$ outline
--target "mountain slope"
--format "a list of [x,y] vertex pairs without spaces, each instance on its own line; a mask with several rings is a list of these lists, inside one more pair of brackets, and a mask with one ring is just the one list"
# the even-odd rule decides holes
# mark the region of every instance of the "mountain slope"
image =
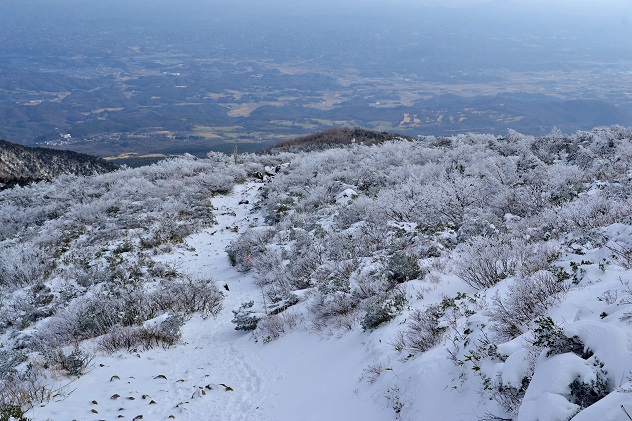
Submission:
[[109,172],[119,167],[100,158],[69,151],[62,151],[44,148],[23,146],[0,139],[0,188],[17,184],[21,185],[36,181],[49,180],[63,174],[86,175]]
[[328,130],[286,140],[274,145],[271,149],[275,151],[288,150],[316,150],[331,147],[355,144],[362,145],[373,145],[395,140],[415,140],[411,137],[393,133],[373,131],[359,128],[346,128],[332,128]]

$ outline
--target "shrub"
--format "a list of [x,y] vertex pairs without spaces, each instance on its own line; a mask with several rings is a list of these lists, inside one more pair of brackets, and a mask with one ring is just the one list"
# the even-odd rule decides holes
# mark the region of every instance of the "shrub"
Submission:
[[230,264],[235,267],[238,271],[245,272],[250,270],[253,266],[253,260],[260,254],[265,253],[265,243],[274,235],[275,230],[269,227],[258,227],[249,229],[228,245],[225,250],[228,256]]
[[314,316],[313,324],[316,330],[324,330],[341,329],[350,330],[354,327],[356,320],[356,315],[360,301],[358,297],[348,292],[336,291],[325,294],[320,291],[316,291],[313,296],[308,309]]
[[361,322],[361,325],[364,330],[371,330],[376,328],[381,324],[390,320],[397,316],[403,309],[407,303],[406,297],[403,291],[397,289],[384,295],[368,299],[365,305],[365,314]]
[[415,258],[400,251],[398,251],[389,257],[385,268],[386,272],[386,276],[390,284],[393,286],[410,280],[419,278],[422,274],[421,269]]
[[511,248],[510,242],[503,238],[480,236],[471,238],[467,241],[459,246],[456,250],[460,256],[456,263],[456,273],[460,277],[469,285],[477,289],[488,288],[494,285],[501,280],[512,274],[517,262]]
[[588,350],[585,351],[584,345],[576,335],[571,338],[567,337],[563,332],[562,328],[557,325],[550,317],[541,317],[535,321],[537,326],[534,330],[534,345],[539,347],[548,348],[546,356],[548,357],[569,352],[575,353],[585,359],[590,357],[593,354]]
[[22,421],[30,421],[30,419],[26,418],[24,412],[21,407],[17,405],[5,404],[0,404],[0,421],[15,421],[13,420]]
[[74,348],[69,352],[61,348],[45,351],[44,356],[46,363],[45,368],[53,367],[65,371],[68,375],[80,377],[83,374],[94,357],[93,355],[75,345]]
[[34,406],[51,400],[56,391],[51,389],[47,384],[47,378],[43,373],[42,366],[29,364],[24,372],[22,372],[0,381],[0,418],[1,421],[12,421],[11,416],[21,421],[29,421],[24,416],[24,412]]
[[239,330],[250,331],[256,329],[257,325],[262,318],[263,315],[259,313],[255,313],[252,309],[254,305],[254,301],[250,301],[248,302],[242,303],[238,310],[233,310],[234,318],[230,321],[235,324],[235,330]]
[[439,326],[439,321],[442,316],[441,306],[435,305],[429,307],[424,310],[416,309],[409,314],[407,323],[405,328],[399,331],[397,337],[395,344],[395,348],[400,351],[405,349],[413,353],[422,353],[430,349],[439,343],[446,328]]
[[78,299],[69,307],[61,311],[49,320],[38,332],[37,337],[42,341],[44,346],[60,347],[70,342],[96,337],[105,334],[120,322],[121,317],[116,300],[102,293]]
[[175,345],[181,338],[181,328],[184,323],[184,319],[179,316],[169,316],[157,325],[149,326],[117,326],[109,333],[98,339],[98,347],[104,351],[111,353],[118,351],[120,349],[125,349],[129,351],[141,349],[142,350],[147,350],[159,345],[165,348]]
[[298,328],[304,321],[303,315],[299,312],[293,311],[285,311],[277,314],[270,314],[260,320],[254,332],[255,336],[260,337],[266,343],[279,338],[280,337],[289,330]]
[[25,354],[19,351],[13,350],[2,350],[0,353],[0,381],[8,378],[15,374],[15,369],[18,365],[27,360],[27,358]]
[[604,365],[595,358],[593,362],[593,368],[595,371],[595,379],[592,379],[588,382],[584,382],[579,375],[570,385],[571,402],[583,408],[585,408],[595,403],[605,397],[610,391],[607,375],[607,371],[604,370]]
[[150,296],[150,301],[152,301],[158,309],[164,312],[166,311],[184,316],[192,314],[199,311],[203,317],[216,316],[221,311],[224,296],[210,280],[185,278],[172,281],[168,281],[161,283],[160,288]]
[[540,271],[530,276],[516,278],[509,286],[507,294],[503,299],[497,291],[492,300],[492,306],[488,313],[492,323],[492,328],[501,339],[508,340],[515,338],[526,331],[530,322],[536,318],[545,314],[548,309],[561,300],[562,295],[569,289],[569,283],[560,280],[548,271]]
[[44,279],[52,268],[52,260],[43,249],[36,246],[30,243],[22,244],[8,244],[4,247],[0,249],[0,286],[12,288],[17,288],[34,283],[39,280]]

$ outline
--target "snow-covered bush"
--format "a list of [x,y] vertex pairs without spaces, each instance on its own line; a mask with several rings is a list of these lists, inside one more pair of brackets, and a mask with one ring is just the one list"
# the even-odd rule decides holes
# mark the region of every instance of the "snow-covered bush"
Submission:
[[15,244],[7,243],[0,250],[0,286],[12,288],[16,288],[31,284],[46,278],[52,268],[52,259],[45,250],[28,243],[19,243]]
[[461,278],[469,285],[477,289],[488,288],[492,286],[513,273],[517,263],[516,256],[511,243],[506,238],[496,237],[477,236],[471,238],[464,243],[459,245],[456,251],[459,257],[456,263],[456,273]]
[[304,318],[300,312],[284,311],[276,314],[270,314],[259,321],[254,332],[254,336],[261,338],[266,343],[279,338],[288,331],[294,330],[301,326]]
[[440,326],[440,320],[443,315],[441,309],[438,305],[433,305],[423,310],[419,309],[413,310],[408,316],[405,328],[399,331],[395,340],[394,347],[399,351],[405,350],[414,354],[425,352],[439,343],[446,329],[445,326]]
[[583,409],[597,402],[606,396],[611,390],[611,388],[608,381],[607,372],[604,368],[604,365],[595,358],[592,365],[594,366],[595,378],[587,381],[578,375],[576,379],[570,384],[570,401]]
[[541,317],[534,322],[537,326],[534,330],[534,338],[533,345],[547,349],[546,356],[549,357],[570,352],[575,354],[583,358],[587,358],[592,355],[591,351],[585,349],[584,345],[577,336],[569,337],[564,334],[563,329],[554,322],[551,317]]
[[94,355],[77,345],[75,345],[70,351],[62,348],[50,349],[46,349],[43,353],[47,368],[52,368],[63,371],[68,375],[77,377],[83,375],[94,357]]
[[337,290],[329,292],[323,292],[316,290],[311,298],[309,307],[308,308],[313,318],[312,323],[317,330],[329,330],[338,329],[351,330],[356,324],[356,320],[358,316],[358,308],[361,302],[359,298],[350,292]]
[[398,251],[389,257],[385,266],[386,275],[387,279],[392,286],[414,279],[420,278],[423,274],[417,260],[413,257],[400,251]]
[[397,316],[404,308],[408,301],[404,292],[397,289],[386,295],[373,297],[367,300],[364,306],[365,313],[361,323],[362,328],[365,330],[373,330],[383,323],[387,322]]
[[225,248],[231,265],[236,267],[237,270],[245,272],[251,269],[253,265],[253,259],[257,259],[258,255],[263,254],[266,250],[265,246],[267,242],[274,234],[274,230],[269,227],[258,227],[251,228],[241,235],[234,241]]
[[562,300],[563,295],[570,287],[570,283],[558,280],[551,272],[541,271],[526,277],[517,277],[510,282],[507,292],[503,298],[498,291],[492,299],[492,305],[488,313],[493,331],[503,340],[509,340],[522,334],[529,329],[529,324],[537,318],[546,314],[547,310]]
[[167,348],[176,344],[181,338],[181,333],[180,329],[184,323],[184,319],[180,316],[168,316],[158,323],[140,326],[123,326],[119,325],[113,328],[111,332],[100,337],[97,342],[99,349],[109,353],[113,353],[121,349],[125,349],[129,351],[136,350],[147,350],[159,346]]
[[238,310],[232,310],[234,316],[231,322],[235,324],[235,330],[251,331],[256,329],[257,325],[264,315],[258,312],[256,312],[252,309],[254,305],[254,301],[250,301],[248,302],[242,303]]
[[182,279],[162,282],[157,290],[149,293],[148,298],[149,302],[161,312],[167,312],[185,317],[192,315],[194,313],[200,313],[203,317],[216,316],[222,309],[223,295],[211,280],[199,279],[192,279],[184,276]]

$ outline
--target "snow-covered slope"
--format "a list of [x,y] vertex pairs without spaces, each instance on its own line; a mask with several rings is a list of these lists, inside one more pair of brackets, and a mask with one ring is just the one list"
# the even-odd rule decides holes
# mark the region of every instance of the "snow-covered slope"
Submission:
[[183,272],[192,276],[214,279],[225,295],[224,310],[215,318],[195,318],[186,324],[182,337],[183,343],[168,349],[157,348],[141,352],[121,352],[109,357],[98,356],[91,363],[91,370],[65,386],[61,396],[44,405],[33,408],[27,415],[37,420],[65,420],[132,419],[141,416],[146,420],[174,419],[193,420],[305,420],[344,419],[382,420],[391,416],[390,411],[369,395],[359,393],[357,380],[366,359],[363,334],[350,335],[340,340],[301,332],[277,342],[265,345],[254,341],[251,335],[234,329],[232,309],[236,309],[243,301],[260,300],[262,290],[253,283],[252,276],[238,272],[229,265],[224,248],[245,228],[256,225],[261,216],[251,211],[260,183],[252,182],[236,186],[231,194],[215,198],[217,225],[186,238],[186,247],[176,249],[173,253],[156,256],[155,260],[176,265]]
[[0,193],[0,283],[2,287],[0,371],[0,403],[30,408],[26,416],[39,420],[85,419],[306,420],[626,420],[632,408],[632,175],[632,131],[617,127],[593,132],[533,138],[511,132],[507,138],[473,135],[307,153],[244,157],[240,165],[221,155],[214,161],[187,159],[85,179],[71,178]]

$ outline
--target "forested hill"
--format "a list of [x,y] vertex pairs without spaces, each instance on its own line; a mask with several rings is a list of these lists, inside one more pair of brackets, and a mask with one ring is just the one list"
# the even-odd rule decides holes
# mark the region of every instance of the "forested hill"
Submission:
[[395,140],[414,140],[414,138],[407,136],[394,133],[373,131],[359,128],[354,128],[346,127],[344,128],[332,128],[327,130],[285,140],[275,145],[271,149],[276,151],[285,150],[319,150],[338,145],[348,145],[352,144],[373,145]]
[[0,140],[0,189],[15,185],[22,185],[41,180],[50,180],[60,175],[66,174],[85,175],[114,171],[118,166],[97,157],[70,151],[64,151],[35,147],[37,148],[27,147],[9,142],[4,140]]

